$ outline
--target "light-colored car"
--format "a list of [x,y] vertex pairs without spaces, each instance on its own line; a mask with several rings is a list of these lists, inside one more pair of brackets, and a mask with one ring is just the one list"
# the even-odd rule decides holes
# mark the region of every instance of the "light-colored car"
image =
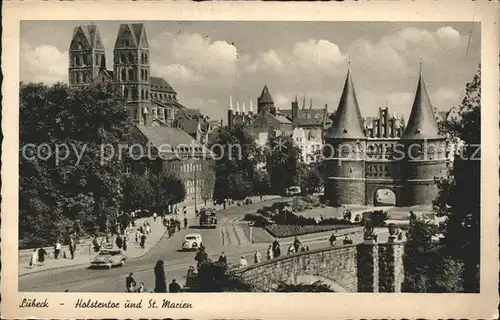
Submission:
[[184,237],[184,241],[182,245],[182,249],[185,250],[197,250],[202,244],[202,238],[200,234],[189,234]]
[[292,186],[287,188],[286,187],[285,194],[287,196],[291,196],[300,195],[301,193],[301,188],[298,186]]
[[105,267],[110,268],[114,266],[123,266],[127,259],[124,253],[119,249],[102,249],[99,253],[95,258],[91,260],[91,267]]

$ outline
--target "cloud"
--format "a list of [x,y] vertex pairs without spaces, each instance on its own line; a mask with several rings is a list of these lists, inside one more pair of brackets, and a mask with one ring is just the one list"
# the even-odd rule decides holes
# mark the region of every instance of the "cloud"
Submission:
[[449,110],[453,107],[459,105],[461,101],[463,93],[462,91],[454,88],[444,87],[439,87],[431,97],[432,103],[437,109],[445,111]]
[[49,45],[42,45],[35,47],[33,47],[26,43],[22,43],[20,53],[20,63],[21,79],[26,82],[42,82],[50,84],[60,81],[66,82],[68,79],[68,73],[69,61],[68,52],[61,52],[56,47]]
[[336,66],[340,65],[345,62],[346,57],[341,52],[339,46],[327,40],[322,40],[310,39],[307,41],[296,42],[291,50],[277,49],[272,49],[268,51],[259,53],[256,59],[248,62],[244,69],[253,72],[258,69],[263,71],[276,72],[282,74],[292,74],[296,73],[307,74],[315,74],[315,75],[334,72]]
[[425,64],[433,66],[438,64],[441,58],[450,51],[464,45],[460,33],[451,27],[447,26],[441,28],[434,32],[422,29],[414,28],[404,28],[391,35],[385,36],[375,41],[365,38],[354,41],[348,50],[353,62],[364,69],[371,70],[377,72],[378,76],[391,76],[398,75],[409,76],[416,72],[420,61]]
[[157,71],[156,73],[164,75],[166,79],[175,83],[188,84],[194,82],[198,82],[204,79],[203,77],[195,72],[192,68],[179,64],[171,64],[166,66],[156,65],[152,65],[152,69]]

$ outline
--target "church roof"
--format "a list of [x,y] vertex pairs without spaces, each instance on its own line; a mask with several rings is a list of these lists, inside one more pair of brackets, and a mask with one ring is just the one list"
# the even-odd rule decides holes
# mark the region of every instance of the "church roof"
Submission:
[[270,103],[274,104],[274,102],[267,86],[268,85],[265,85],[259,98],[258,97],[258,102],[261,103]]
[[164,78],[158,77],[152,77],[154,76],[150,77],[151,90],[154,91],[164,92],[171,93],[176,93],[176,92],[172,87]]
[[350,70],[349,69],[345,82],[343,90],[338,107],[333,117],[331,126],[327,135],[332,138],[359,139],[366,137],[364,131],[363,122],[351,76]]
[[430,99],[423,79],[420,72],[419,77],[418,84],[412,108],[411,113],[404,132],[401,137],[401,139],[414,140],[438,138],[443,138],[439,133],[438,125]]

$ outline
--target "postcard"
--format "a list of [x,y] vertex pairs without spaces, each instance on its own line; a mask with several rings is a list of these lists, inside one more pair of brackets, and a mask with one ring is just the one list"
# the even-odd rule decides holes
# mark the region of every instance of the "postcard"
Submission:
[[492,2],[444,2],[404,1],[349,3],[189,2],[76,2],[6,2],[3,18],[2,207],[2,315],[8,318],[119,318],[233,319],[486,318],[498,316],[498,149],[499,55],[498,7]]

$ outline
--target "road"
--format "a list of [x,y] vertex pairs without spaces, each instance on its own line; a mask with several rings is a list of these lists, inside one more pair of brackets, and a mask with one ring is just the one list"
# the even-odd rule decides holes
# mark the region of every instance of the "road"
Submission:
[[[150,290],[154,284],[154,276],[153,269],[157,260],[165,260],[167,284],[174,278],[182,285],[186,282],[184,278],[188,267],[194,264],[195,252],[184,252],[180,250],[184,236],[188,233],[200,233],[203,239],[203,243],[212,259],[217,258],[222,250],[228,255],[229,261],[236,260],[243,254],[251,254],[258,245],[234,243],[228,243],[227,237],[223,242],[223,234],[234,234],[229,222],[238,217],[242,217],[245,212],[268,205],[277,200],[271,200],[238,207],[232,207],[218,213],[218,227],[214,229],[199,229],[194,227],[180,230],[171,238],[164,238],[153,248],[141,258],[128,260],[125,266],[111,269],[90,269],[85,266],[77,266],[66,269],[57,269],[21,276],[19,280],[19,291],[52,292],[63,292],[67,290],[71,292],[125,292],[125,277],[133,271],[136,281],[145,283],[147,289]],[[246,258],[250,261],[250,255]]]
[[[242,217],[247,211],[271,204],[273,200],[263,202],[241,207],[232,207],[218,213],[218,227],[214,229],[203,229],[193,228],[183,229],[171,238],[164,238],[153,248],[141,258],[127,261],[126,266],[109,269],[90,269],[85,266],[76,266],[70,269],[54,269],[19,277],[19,291],[38,292],[63,292],[67,290],[71,292],[125,292],[125,278],[132,271],[137,282],[144,282],[147,290],[152,291],[154,284],[154,274],[153,270],[157,260],[164,260],[167,284],[174,279],[183,286],[185,282],[185,277],[188,267],[195,264],[194,257],[196,252],[185,252],[180,250],[184,236],[188,233],[198,233],[202,235],[204,245],[212,260],[216,260],[222,251],[226,253],[229,262],[238,262],[241,255],[245,255],[250,265],[253,263],[253,253],[258,249],[264,260],[268,244],[251,244],[246,241],[241,241],[234,229],[232,222],[238,217]],[[325,239],[311,240],[302,242],[312,250],[330,245]],[[360,243],[363,235],[359,234],[351,237],[354,243]],[[387,235],[379,233],[379,242],[386,242]],[[282,251],[286,252],[286,247],[282,242]]]

